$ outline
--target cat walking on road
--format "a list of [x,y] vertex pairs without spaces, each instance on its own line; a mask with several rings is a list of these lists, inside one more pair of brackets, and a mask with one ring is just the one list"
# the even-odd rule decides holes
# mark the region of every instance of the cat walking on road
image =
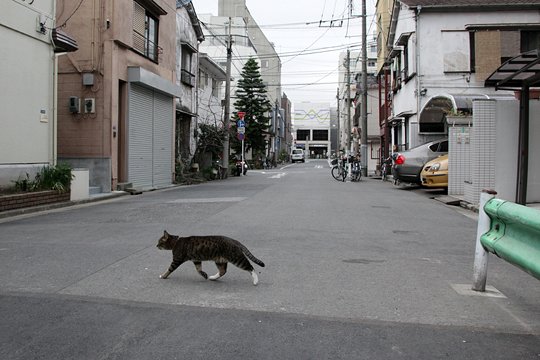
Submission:
[[[194,236],[182,237],[170,234],[165,230],[163,234],[159,239],[157,246],[160,250],[172,250],[173,256],[173,260],[167,271],[159,277],[165,279],[184,262],[189,261],[193,262],[198,273],[206,279],[212,280],[216,280],[222,277],[227,272],[227,265],[229,262],[241,269],[250,272],[254,285],[258,285],[258,277],[253,267],[248,258],[261,267],[266,266],[263,262],[255,257],[246,247],[237,240],[224,236],[218,235]],[[202,269],[202,261],[214,261],[219,271],[215,275],[209,276]]]

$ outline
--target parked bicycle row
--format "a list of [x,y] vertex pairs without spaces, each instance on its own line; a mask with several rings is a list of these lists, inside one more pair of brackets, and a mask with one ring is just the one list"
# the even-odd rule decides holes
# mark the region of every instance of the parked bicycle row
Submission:
[[330,161],[332,166],[331,173],[335,180],[344,182],[348,179],[353,182],[361,180],[361,169],[360,156],[359,154],[347,156],[343,154],[338,157]]

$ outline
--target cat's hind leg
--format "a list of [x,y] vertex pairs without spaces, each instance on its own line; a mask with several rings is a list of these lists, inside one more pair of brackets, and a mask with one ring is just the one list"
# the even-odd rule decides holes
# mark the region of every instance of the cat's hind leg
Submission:
[[227,270],[227,263],[217,263],[216,261],[216,266],[218,269],[218,273],[207,278],[210,280],[216,280],[225,275],[225,274]]
[[197,271],[200,275],[206,279],[208,279],[208,277],[207,273],[202,270],[202,262],[200,261],[193,261],[194,264]]
[[234,262],[234,264],[241,269],[248,271],[252,277],[253,285],[257,285],[259,280],[257,275],[253,267],[247,258],[243,255],[242,256],[235,264]]

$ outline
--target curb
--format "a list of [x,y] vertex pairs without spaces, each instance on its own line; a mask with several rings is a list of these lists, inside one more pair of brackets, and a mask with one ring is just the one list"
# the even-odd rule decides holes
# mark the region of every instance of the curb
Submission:
[[97,202],[107,200],[124,196],[129,194],[128,192],[120,191],[110,192],[112,193],[101,194],[82,200],[68,201],[31,207],[11,210],[0,212],[0,219],[39,212],[61,208],[84,204],[89,203]]

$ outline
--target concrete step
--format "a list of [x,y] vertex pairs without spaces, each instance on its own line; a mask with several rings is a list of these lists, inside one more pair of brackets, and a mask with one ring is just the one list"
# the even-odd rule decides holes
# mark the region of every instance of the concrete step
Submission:
[[133,188],[133,184],[129,182],[124,182],[126,183],[118,183],[117,186],[117,190],[120,191],[128,191],[125,189],[132,188]]
[[89,195],[91,195],[100,194],[101,192],[101,187],[96,187],[90,186],[89,189]]

